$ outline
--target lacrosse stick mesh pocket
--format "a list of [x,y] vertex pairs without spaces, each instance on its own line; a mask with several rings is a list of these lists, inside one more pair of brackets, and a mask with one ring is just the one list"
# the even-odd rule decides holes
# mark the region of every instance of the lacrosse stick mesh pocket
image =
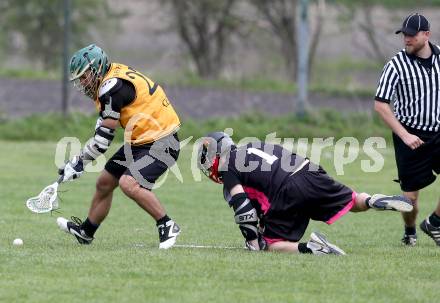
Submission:
[[57,209],[59,205],[58,200],[56,189],[50,186],[42,190],[42,191],[38,196],[28,199],[28,200],[26,204],[31,211],[39,213],[46,212],[48,212],[52,210]]

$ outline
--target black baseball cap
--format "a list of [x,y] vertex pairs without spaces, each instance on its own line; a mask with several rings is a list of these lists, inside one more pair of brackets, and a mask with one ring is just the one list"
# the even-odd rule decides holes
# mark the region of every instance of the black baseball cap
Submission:
[[411,36],[415,36],[419,31],[429,31],[430,29],[430,25],[428,21],[424,16],[417,13],[407,16],[404,21],[401,28],[395,32],[396,34],[403,33]]

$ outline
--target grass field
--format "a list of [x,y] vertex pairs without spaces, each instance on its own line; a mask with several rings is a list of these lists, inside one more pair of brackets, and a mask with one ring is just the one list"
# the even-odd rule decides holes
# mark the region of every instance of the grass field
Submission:
[[[157,231],[153,220],[117,190],[115,194],[112,211],[97,233],[95,242],[89,247],[80,247],[72,237],[58,230],[56,223],[57,214],[37,215],[29,213],[23,202],[57,177],[54,163],[55,143],[22,143],[2,141],[0,151],[0,302],[400,302],[437,302],[440,277],[440,250],[431,239],[420,233],[417,247],[407,248],[401,246],[402,229],[400,215],[396,213],[371,211],[363,214],[349,214],[332,226],[313,222],[306,233],[306,239],[312,230],[319,230],[350,255],[343,257],[322,257],[268,253],[253,253],[240,249],[199,249],[177,248],[159,252]],[[190,148],[181,153],[179,164],[184,182],[179,182],[175,176],[169,175],[164,186],[155,191],[171,215],[180,225],[183,231],[177,243],[186,244],[240,247],[244,244],[241,235],[233,222],[233,213],[222,199],[221,187],[204,179],[200,182],[194,181],[189,167]],[[385,150],[385,168],[379,173],[363,173],[360,168],[362,157],[344,169],[346,174],[335,178],[359,191],[393,193],[399,193],[398,185],[391,181],[396,175],[392,150]],[[61,185],[61,215],[85,218],[97,173],[88,173],[75,182]],[[420,220],[432,211],[439,195],[438,182],[422,193]],[[13,238],[23,238],[23,247],[12,247]],[[330,174],[335,175],[331,162],[327,159],[323,164]]]

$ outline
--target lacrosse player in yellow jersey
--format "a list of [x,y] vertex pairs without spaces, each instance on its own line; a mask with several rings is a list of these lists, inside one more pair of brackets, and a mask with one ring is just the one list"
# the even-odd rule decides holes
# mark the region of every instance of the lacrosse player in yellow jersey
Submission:
[[94,160],[108,149],[114,137],[115,129],[120,125],[124,129],[124,144],[107,162],[96,183],[96,191],[93,197],[87,219],[83,222],[74,216],[71,221],[61,217],[56,220],[62,230],[73,235],[82,244],[90,244],[99,225],[106,217],[111,207],[113,191],[119,186],[123,192],[156,220],[159,233],[159,249],[167,249],[173,246],[181,229],[166,213],[165,209],[151,190],[156,180],[170,167],[176,162],[179,154],[179,140],[177,134],[180,124],[179,118],[161,87],[139,72],[125,65],[117,63],[110,63],[106,54],[101,48],[93,44],[76,52],[72,57],[70,63],[70,74],[75,86],[94,101],[99,114],[94,136],[87,143],[79,155],[74,157],[58,172],[64,176],[63,182],[73,180],[80,177],[88,163]]

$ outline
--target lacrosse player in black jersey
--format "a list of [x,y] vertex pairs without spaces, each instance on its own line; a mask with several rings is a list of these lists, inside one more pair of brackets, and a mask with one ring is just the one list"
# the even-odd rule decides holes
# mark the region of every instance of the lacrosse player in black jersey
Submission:
[[307,228],[310,219],[331,224],[349,211],[356,212],[365,211],[371,208],[379,210],[392,210],[409,213],[413,208],[411,202],[403,196],[390,196],[379,194],[371,196],[365,193],[358,193],[332,179],[323,168],[298,155],[294,154],[280,146],[257,142],[237,147],[229,136],[222,132],[213,132],[204,137],[198,149],[198,166],[210,179],[224,186],[224,198],[235,211],[235,221],[238,225],[245,240],[246,247],[250,250],[267,250],[297,253],[329,254],[344,255],[344,251],[328,241],[321,233],[313,232],[308,242],[299,242]]

